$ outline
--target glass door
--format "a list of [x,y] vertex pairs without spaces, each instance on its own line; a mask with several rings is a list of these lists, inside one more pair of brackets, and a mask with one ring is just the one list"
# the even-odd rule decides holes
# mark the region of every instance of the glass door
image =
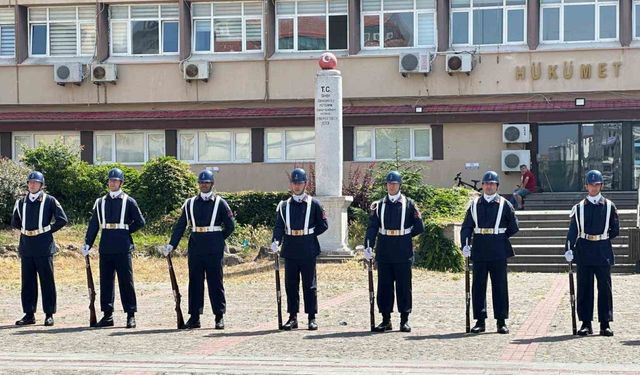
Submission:
[[544,192],[582,191],[582,169],[580,163],[580,124],[541,124],[538,129],[538,153],[537,157],[538,163],[538,182]]
[[604,180],[604,190],[622,190],[622,123],[606,123],[582,124],[581,130],[582,148],[583,174],[592,169],[596,169],[602,172]]

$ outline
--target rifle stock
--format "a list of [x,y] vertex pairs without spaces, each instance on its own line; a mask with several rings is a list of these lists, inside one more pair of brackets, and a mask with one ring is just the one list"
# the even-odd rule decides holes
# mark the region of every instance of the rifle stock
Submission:
[[168,266],[169,272],[172,288],[175,304],[175,308],[177,320],[176,321],[178,330],[184,328],[185,323],[181,308],[181,296],[175,273],[172,262],[171,254],[166,255]]
[[373,259],[367,261],[368,275],[369,296],[370,312],[370,326],[372,333],[375,329],[375,295],[374,291],[373,270]]
[[573,263],[569,262],[569,276],[570,298],[571,309],[572,325],[572,331],[573,335],[577,335],[576,309],[576,303],[575,290],[573,273],[572,264]]
[[[465,329],[466,333],[470,333],[471,326],[470,323],[470,306],[471,302],[470,283],[470,272],[469,259],[467,256],[465,259],[465,310],[466,314]],[[466,243],[468,247],[468,240],[467,238]]]
[[95,301],[96,295],[94,283],[89,256],[87,254],[85,257],[85,263],[87,279],[87,284],[89,299],[90,321],[90,327],[96,326],[97,322],[97,318],[95,308]]
[[276,290],[277,308],[278,328],[280,331],[283,327],[282,316],[282,302],[281,293],[280,272],[280,268],[279,253],[276,253],[275,256],[275,265],[274,263],[275,273]]

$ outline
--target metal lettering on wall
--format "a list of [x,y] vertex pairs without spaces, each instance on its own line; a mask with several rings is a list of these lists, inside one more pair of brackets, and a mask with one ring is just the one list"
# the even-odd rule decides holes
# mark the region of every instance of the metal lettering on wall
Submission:
[[320,94],[316,99],[316,119],[320,126],[329,126],[332,121],[337,121],[339,116],[338,111],[338,104],[334,88],[328,85],[319,86]]
[[582,80],[615,78],[619,78],[622,65],[621,61],[593,63],[575,63],[572,61],[565,61],[561,64],[544,64],[540,62],[534,62],[529,66],[516,66],[515,71],[515,76],[516,80],[523,81],[530,79],[534,81],[544,79],[552,81],[578,79]]

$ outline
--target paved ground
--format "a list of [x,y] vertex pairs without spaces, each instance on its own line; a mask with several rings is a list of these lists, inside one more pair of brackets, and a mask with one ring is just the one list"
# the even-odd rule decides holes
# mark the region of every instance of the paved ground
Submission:
[[[274,283],[272,272],[226,278],[228,310],[225,331],[212,330],[213,318],[208,306],[202,321],[204,329],[189,331],[176,331],[170,285],[162,274],[157,275],[157,281],[138,282],[139,312],[137,316],[139,329],[124,330],[124,313],[116,314],[116,328],[102,330],[86,328],[88,319],[86,291],[79,278],[59,285],[59,310],[54,328],[42,327],[42,314],[38,314],[39,325],[21,328],[12,325],[20,317],[19,290],[15,283],[5,283],[0,288],[0,373],[146,373],[169,372],[188,373],[205,372],[228,373],[483,373],[580,373],[640,373],[640,322],[638,318],[640,275],[617,275],[613,277],[615,311],[614,338],[595,337],[579,338],[571,336],[567,276],[555,274],[510,274],[511,335],[494,334],[493,321],[488,321],[489,333],[468,336],[464,332],[464,281],[462,275],[415,271],[414,276],[414,312],[411,316],[413,332],[406,334],[395,331],[383,334],[369,333],[366,273],[357,263],[343,265],[321,265],[319,271],[320,330],[316,332],[301,330],[290,332],[277,332]],[[180,274],[182,293],[186,295],[185,274]],[[186,315],[186,297],[182,307]],[[398,325],[398,317],[394,315],[394,325]],[[307,324],[304,314],[300,323]]]

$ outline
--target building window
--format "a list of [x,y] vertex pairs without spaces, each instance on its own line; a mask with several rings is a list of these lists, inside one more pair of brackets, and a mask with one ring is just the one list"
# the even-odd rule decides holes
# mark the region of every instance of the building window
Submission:
[[96,6],[80,6],[73,7],[29,8],[29,50],[31,56],[90,56],[94,55],[96,40],[96,28],[95,24],[96,14]]
[[361,25],[362,47],[368,49],[388,48],[435,47],[436,41],[436,0],[362,0],[362,14]]
[[282,162],[312,160],[315,158],[315,131],[312,129],[268,129],[265,131],[266,145],[266,152],[265,153],[267,162]]
[[276,32],[278,36],[277,51],[312,51],[335,50],[345,50],[349,47],[347,43],[348,35],[348,0],[313,0],[309,1],[276,1]]
[[46,144],[52,144],[57,141],[71,147],[71,148],[80,152],[80,132],[58,132],[54,133],[42,132],[29,133],[23,132],[15,132],[12,134],[13,140],[13,160],[20,160],[24,155],[24,151],[27,149],[40,146]]
[[212,3],[192,3],[193,35],[194,52],[250,52],[262,50],[262,2],[216,2]]
[[640,21],[638,18],[640,15],[640,1],[636,0],[634,0],[633,17],[633,19],[634,39],[640,39]]
[[193,163],[205,163],[209,162],[226,163],[247,163],[251,162],[251,134],[249,130],[187,130],[178,132],[178,159]]
[[525,40],[526,20],[526,0],[451,0],[451,37],[452,45],[489,45],[512,44],[523,44]]
[[15,10],[12,8],[0,8],[0,58],[14,57],[15,53]]
[[179,53],[179,13],[177,5],[142,5],[120,6],[110,6],[111,55],[174,55]]
[[126,164],[142,164],[151,159],[157,157],[165,156],[165,136],[164,131],[151,131],[147,132],[141,131],[121,132],[94,132],[94,161],[97,163],[109,163],[116,162]]
[[396,152],[402,160],[432,160],[432,143],[431,128],[427,126],[422,126],[418,127],[393,127],[389,128],[383,127],[359,127],[355,129],[354,152],[354,160],[359,161],[384,160],[391,160],[396,158]]
[[541,0],[541,39],[543,43],[570,42],[611,41],[618,39],[618,1],[614,0]]

